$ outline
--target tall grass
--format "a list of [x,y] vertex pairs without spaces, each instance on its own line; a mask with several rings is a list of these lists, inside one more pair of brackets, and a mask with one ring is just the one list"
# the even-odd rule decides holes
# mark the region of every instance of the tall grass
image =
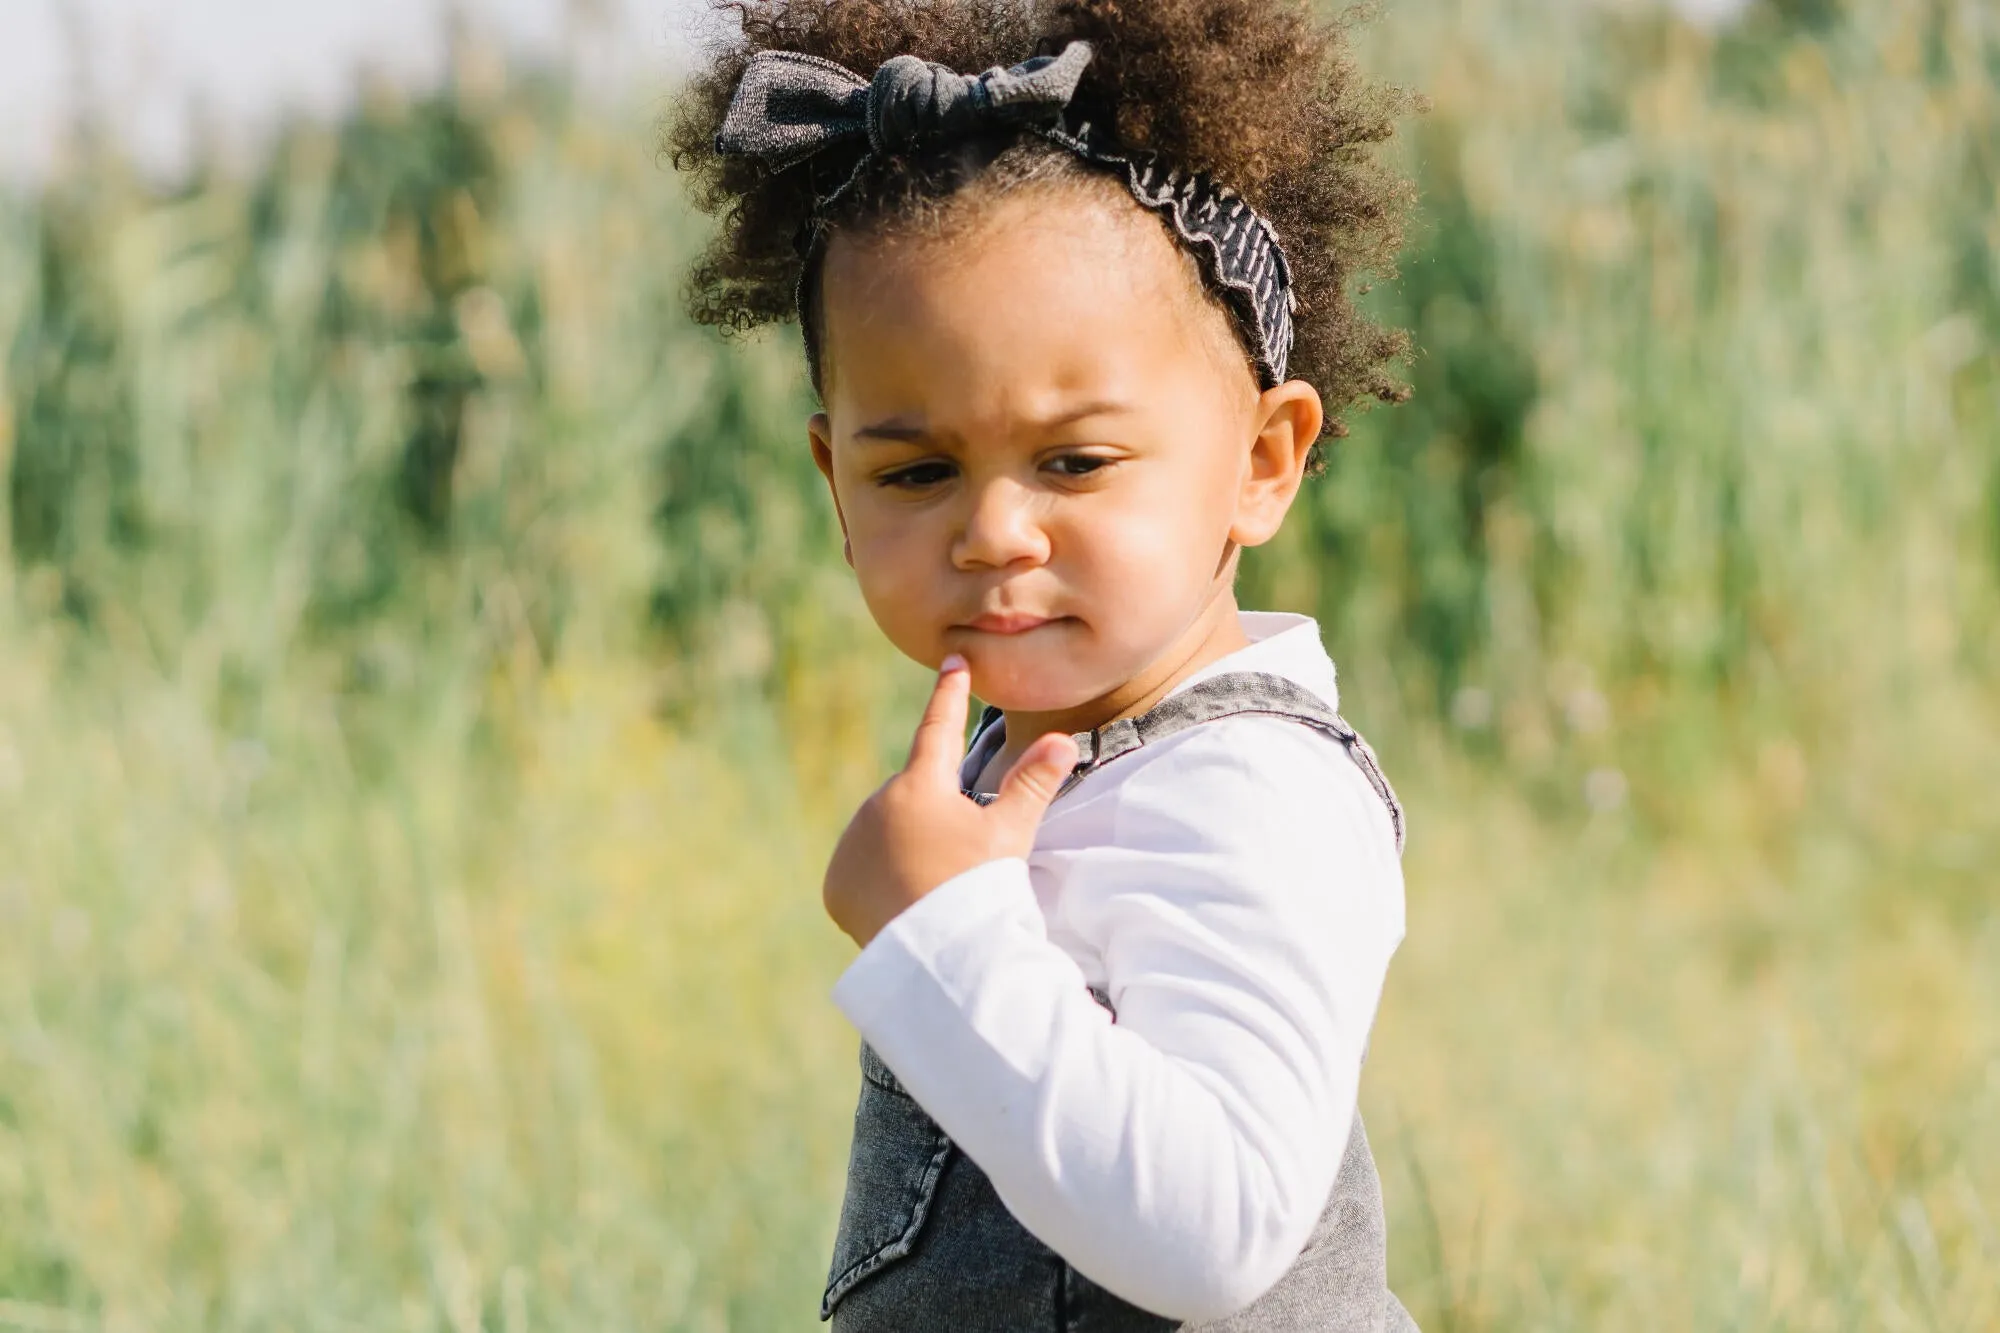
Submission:
[[[464,48],[449,89],[288,132],[248,179],[212,168],[164,192],[88,141],[48,189],[0,201],[0,548],[0,1328],[810,1328],[844,1171],[855,1040],[824,997],[849,952],[818,910],[820,861],[843,816],[896,753],[922,674],[883,647],[850,586],[798,429],[807,398],[787,339],[725,345],[684,325],[675,292],[698,234],[636,111],[623,120],[580,108],[561,81]],[[1402,143],[1425,205],[1401,278],[1373,295],[1418,332],[1412,404],[1366,415],[1244,580],[1247,600],[1318,613],[1347,683],[1346,709],[1380,746],[1412,809],[1411,935],[1394,969],[1363,1092],[1392,1210],[1392,1278],[1428,1329],[1974,1329],[2000,1318],[2000,964],[1995,663],[2000,496],[2000,32],[1977,3],[1768,3],[1724,35],[1615,6],[1538,15],[1487,0],[1412,0],[1361,31],[1365,63],[1432,95]]]

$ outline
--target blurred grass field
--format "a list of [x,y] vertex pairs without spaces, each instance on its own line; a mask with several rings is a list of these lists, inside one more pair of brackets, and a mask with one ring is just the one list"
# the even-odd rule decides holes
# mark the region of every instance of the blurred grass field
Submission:
[[[850,1130],[857,1039],[825,997],[852,950],[819,910],[822,859],[847,813],[898,756],[925,677],[882,645],[850,584],[799,428],[806,400],[788,338],[721,344],[678,314],[680,269],[702,235],[649,140],[651,107],[610,115],[467,41],[448,89],[414,101],[379,93],[346,125],[289,130],[256,171],[153,186],[86,134],[46,188],[0,197],[0,986],[0,1330],[815,1328]],[[1400,144],[1423,196],[1402,276],[1373,295],[1417,332],[1411,404],[1365,415],[1245,579],[1245,602],[1318,614],[1347,693],[1411,810],[1410,935],[1393,968],[1362,1094],[1392,1214],[1392,1281],[1427,1330],[1981,1330],[2000,1324],[2000,407],[2000,16],[1973,0],[1772,0],[1717,34],[1629,5],[1538,11],[1487,0],[1404,0],[1359,34],[1364,64],[1432,96]]]

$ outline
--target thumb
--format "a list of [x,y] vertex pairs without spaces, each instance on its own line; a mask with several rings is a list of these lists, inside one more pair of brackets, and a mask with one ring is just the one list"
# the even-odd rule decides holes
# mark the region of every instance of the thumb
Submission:
[[1037,739],[1017,760],[1003,779],[989,810],[1030,837],[1063,782],[1078,760],[1079,752],[1075,740],[1066,733],[1051,732]]

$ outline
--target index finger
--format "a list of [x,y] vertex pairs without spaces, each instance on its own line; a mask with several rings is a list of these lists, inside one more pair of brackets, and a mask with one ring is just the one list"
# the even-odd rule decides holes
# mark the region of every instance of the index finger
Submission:
[[953,653],[942,662],[939,676],[916,729],[905,771],[910,772],[926,769],[944,773],[956,780],[957,766],[960,760],[969,705],[969,669],[963,657]]

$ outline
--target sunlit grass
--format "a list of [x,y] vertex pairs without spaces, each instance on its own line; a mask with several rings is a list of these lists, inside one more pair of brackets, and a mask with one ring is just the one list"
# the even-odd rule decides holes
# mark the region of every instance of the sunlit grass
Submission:
[[[557,674],[504,697],[461,682],[402,702],[394,756],[377,782],[355,776],[338,712],[297,699],[255,745],[222,736],[169,680],[95,662],[80,701],[38,655],[13,655],[0,681],[0,799],[14,854],[5,877],[7,1077],[0,1140],[4,1291],[105,1327],[808,1327],[830,1240],[855,1080],[853,1038],[824,996],[851,951],[819,912],[816,872],[854,780],[802,797],[768,719],[719,717],[690,737],[659,725],[650,673],[636,664]],[[1992,1203],[2000,1183],[2000,939],[1981,878],[1993,840],[1956,873],[1925,865],[1922,841],[1885,846],[1840,817],[1837,790],[1770,845],[1721,812],[1702,836],[1659,841],[1628,811],[1547,821],[1476,769],[1414,745],[1398,758],[1412,812],[1411,935],[1395,966],[1364,1092],[1392,1208],[1396,1282],[1428,1328],[1976,1328],[2000,1314]]]
[[[2000,1194],[2000,1152],[1989,1130],[2000,1107],[2000,933],[1991,911],[1994,835],[1957,849],[1966,861],[1946,870],[1924,839],[1883,839],[1841,815],[1843,773],[1810,777],[1812,811],[1761,830],[1734,808],[1753,784],[1720,776],[1680,837],[1649,837],[1623,814],[1546,824],[1488,782],[1451,780],[1414,798],[1432,816],[1411,845],[1411,934],[1394,967],[1366,1085],[1395,1226],[1391,1263],[1428,1328],[1979,1328],[2000,1316],[2000,1262],[1991,1204]],[[1936,782],[1929,793],[1976,812],[1979,798]],[[1911,781],[1889,745],[1864,757]]]

